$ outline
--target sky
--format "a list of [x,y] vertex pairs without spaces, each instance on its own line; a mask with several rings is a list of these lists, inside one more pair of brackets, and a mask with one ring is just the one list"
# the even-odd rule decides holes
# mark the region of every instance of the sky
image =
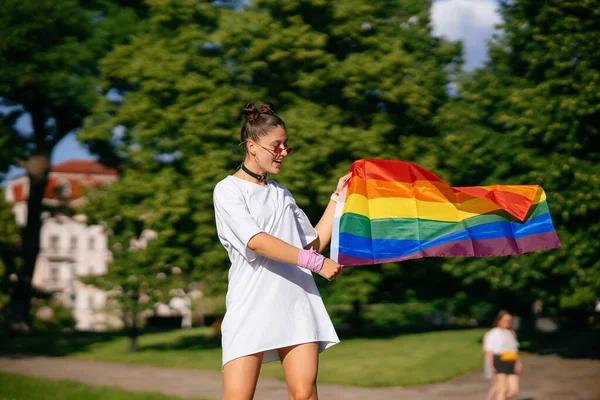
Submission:
[[496,27],[501,21],[496,0],[436,0],[431,10],[431,16],[434,35],[446,37],[451,40],[462,40],[463,45],[466,70],[471,70],[480,66],[487,56],[487,47],[486,42],[494,32]]
[[[497,12],[498,8],[497,0],[435,0],[431,10],[431,16],[434,34],[438,36],[444,36],[451,40],[462,40],[465,54],[465,69],[471,70],[480,66],[486,57],[486,42],[494,32],[494,27],[501,22],[500,17]],[[85,146],[77,142],[75,133],[71,133],[58,143],[53,152],[51,162],[57,164],[70,159],[96,159],[87,150]],[[21,168],[12,167],[9,171],[2,186],[9,180],[24,173]],[[19,122],[20,131],[31,131],[31,124],[27,117],[23,117]]]

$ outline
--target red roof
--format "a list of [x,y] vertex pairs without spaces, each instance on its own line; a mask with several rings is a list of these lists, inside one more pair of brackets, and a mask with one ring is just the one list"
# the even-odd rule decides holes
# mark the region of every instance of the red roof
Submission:
[[64,173],[90,174],[101,175],[109,175],[118,176],[118,172],[116,169],[110,168],[99,163],[94,161],[86,160],[69,160],[51,167],[51,172]]
[[23,188],[22,184],[18,184],[13,186],[14,194],[14,202],[19,203],[17,202],[25,201],[26,199],[26,197],[23,192]]
[[[60,186],[65,184],[71,189],[69,189],[71,193],[68,197],[69,200],[73,200],[78,198],[82,195],[80,186],[84,183],[76,179],[62,179],[50,178],[46,187],[44,195],[44,199],[55,199],[59,198],[59,194],[63,195],[60,190]],[[89,183],[84,185],[87,187],[90,187]]]
[[[61,191],[59,186],[66,185],[70,190],[68,197],[69,202],[78,198],[84,194],[82,188],[95,188],[107,182],[94,179],[93,175],[101,175],[118,176],[117,170],[105,166],[97,162],[84,160],[70,160],[52,167],[44,195],[44,199],[58,199]],[[27,197],[24,190],[28,182],[20,182],[12,185],[14,202],[17,203],[27,201]],[[55,173],[69,173],[83,175],[78,177],[61,178],[52,175]]]

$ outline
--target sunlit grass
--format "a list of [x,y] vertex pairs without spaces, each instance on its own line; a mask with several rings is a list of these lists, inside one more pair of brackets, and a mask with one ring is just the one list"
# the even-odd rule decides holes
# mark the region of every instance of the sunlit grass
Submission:
[[[347,339],[321,354],[319,369],[319,382],[363,386],[405,386],[444,381],[473,370],[481,366],[482,355],[480,341],[484,330],[462,330],[400,335],[394,338],[376,339]],[[155,365],[163,367],[187,368],[220,371],[221,365],[221,350],[219,341],[205,338],[206,329],[191,329],[143,335],[140,339],[138,353],[127,353],[127,339],[123,337],[106,342],[93,344],[83,351],[71,355],[75,357],[96,360]],[[261,376],[284,379],[283,373],[279,363],[264,364]]]
[[150,393],[130,391],[105,387],[95,387],[71,381],[61,380],[52,380],[9,373],[0,372],[0,400],[79,400],[83,399],[88,400],[177,400],[181,398],[169,396],[156,393]]

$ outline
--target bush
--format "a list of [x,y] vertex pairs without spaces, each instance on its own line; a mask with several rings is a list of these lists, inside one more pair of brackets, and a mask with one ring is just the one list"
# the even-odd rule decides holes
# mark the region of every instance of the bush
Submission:
[[72,309],[66,307],[59,301],[55,299],[48,300],[36,298],[32,300],[32,326],[35,331],[66,331],[75,329],[76,322],[73,316]]
[[365,325],[377,331],[393,331],[402,328],[420,326],[431,323],[431,317],[436,311],[434,306],[429,303],[406,303],[404,304],[376,304],[365,306],[363,313],[363,320]]
[[431,329],[443,329],[458,327],[477,326],[483,317],[490,313],[490,306],[486,303],[476,303],[464,308],[463,299],[439,299],[427,302],[412,301],[403,303],[382,303],[361,305],[358,314],[352,305],[327,305],[327,310],[336,328],[342,332],[350,334],[369,335],[382,335],[410,331],[419,331]]

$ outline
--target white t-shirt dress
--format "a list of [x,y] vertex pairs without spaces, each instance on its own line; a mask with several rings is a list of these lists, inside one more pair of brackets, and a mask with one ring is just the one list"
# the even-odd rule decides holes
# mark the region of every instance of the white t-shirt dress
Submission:
[[223,352],[222,365],[239,357],[264,352],[263,363],[279,360],[277,349],[293,345],[318,341],[320,352],[338,343],[339,339],[316,286],[312,273],[304,268],[272,260],[259,255],[247,247],[248,241],[258,233],[265,232],[299,248],[303,248],[317,238],[317,234],[304,212],[297,206],[291,193],[283,186],[271,180],[265,187],[233,176],[228,176],[216,185],[213,194],[218,237],[228,253],[231,263],[228,278],[228,289],[226,299],[226,313],[221,327]]

